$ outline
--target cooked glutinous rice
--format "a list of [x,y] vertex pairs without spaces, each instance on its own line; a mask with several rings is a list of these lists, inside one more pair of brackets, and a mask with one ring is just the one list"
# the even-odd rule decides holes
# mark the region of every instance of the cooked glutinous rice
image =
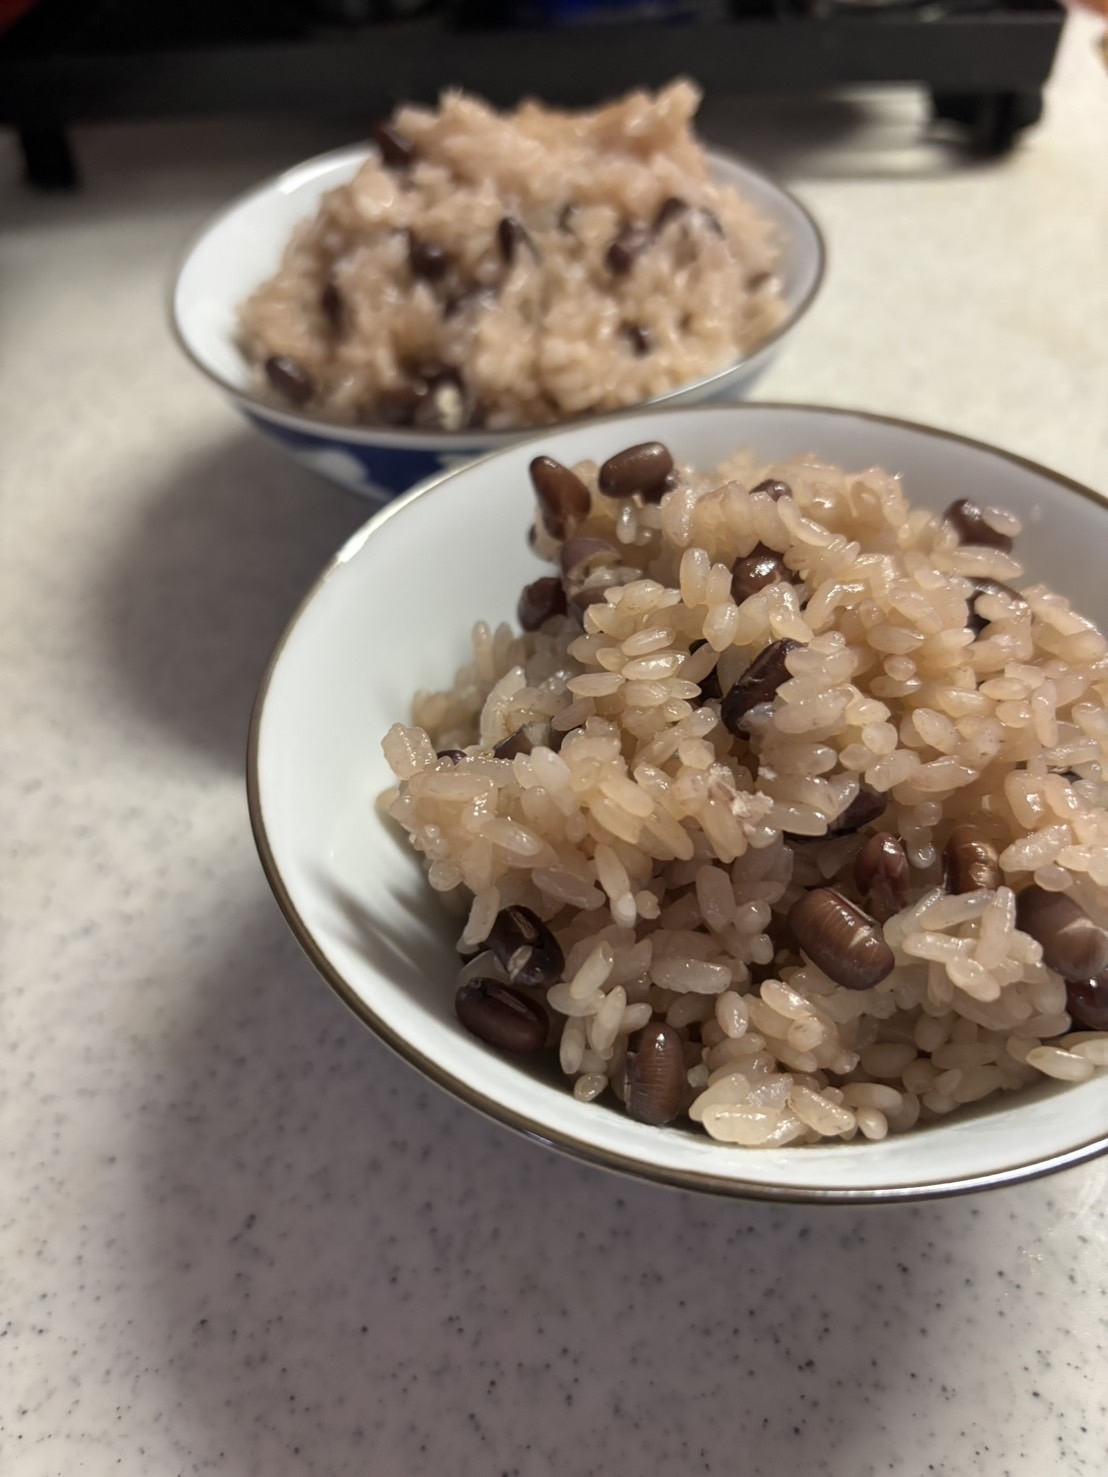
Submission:
[[395,725],[383,745],[399,784],[383,802],[425,858],[432,887],[468,900],[459,949],[469,957],[456,1004],[463,1025],[503,1050],[555,1050],[579,1100],[614,1096],[646,1123],[688,1118],[715,1138],[750,1147],[885,1136],[1045,1078],[1079,1084],[1108,1063],[1108,648],[1102,635],[1059,594],[1025,581],[1011,547],[1019,525],[1009,513],[959,500],[942,515],[909,506],[899,480],[877,469],[851,474],[809,459],[769,466],[742,452],[711,475],[677,467],[655,442],[572,472],[543,457],[532,464],[539,509],[532,541],[554,569],[520,597],[522,632],[480,624],[452,690],[416,695],[411,726]]
[[535,425],[638,403],[723,368],[763,341],[782,320],[785,308],[776,272],[781,248],[773,223],[731,186],[715,181],[691,125],[701,94],[690,81],[677,81],[655,94],[639,91],[590,113],[563,113],[530,101],[503,115],[471,95],[447,91],[436,110],[406,105],[376,131],[376,146],[353,180],[325,195],[315,216],[296,227],[277,273],[240,307],[241,343],[267,393],[332,419],[450,431]]

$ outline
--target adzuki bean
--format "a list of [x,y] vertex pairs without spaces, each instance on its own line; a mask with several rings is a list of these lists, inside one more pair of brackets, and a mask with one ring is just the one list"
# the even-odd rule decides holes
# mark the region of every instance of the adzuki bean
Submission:
[[628,1051],[625,1069],[625,1105],[628,1115],[637,1121],[654,1126],[661,1126],[672,1121],[680,1112],[686,1088],[686,1071],[682,1038],[675,1028],[665,1023],[652,1023],[638,1032]]
[[854,798],[840,816],[831,821],[825,834],[821,837],[785,832],[786,838],[793,844],[811,844],[822,840],[835,839],[853,834],[883,814],[888,804],[888,798],[863,782]]
[[646,496],[665,483],[674,466],[672,454],[661,442],[653,441],[635,445],[615,454],[603,463],[599,470],[598,485],[601,493],[614,498],[624,498],[638,493]]
[[531,237],[522,223],[516,217],[508,215],[502,218],[497,226],[497,242],[501,258],[505,265],[511,267],[520,249],[527,249],[536,261],[539,254]]
[[[722,699],[722,694],[717,666],[713,668],[699,684],[701,702]],[[691,643],[690,654],[696,651],[707,644],[702,638]]]
[[588,488],[575,473],[549,456],[538,456],[531,461],[529,471],[545,529],[553,539],[563,540],[571,536],[577,524],[588,516],[591,505],[591,498]]
[[681,197],[671,196],[666,199],[659,208],[654,217],[652,228],[656,234],[661,233],[668,225],[688,212],[689,206]]
[[537,631],[550,617],[565,614],[567,608],[565,591],[561,581],[555,576],[543,577],[524,587],[517,606],[517,614],[521,628],[526,631]]
[[615,276],[624,276],[630,272],[636,259],[651,242],[651,233],[636,224],[623,227],[608,247],[605,260],[609,272]]
[[320,303],[320,308],[332,332],[337,332],[342,326],[344,318],[344,304],[342,296],[336,284],[332,281],[327,283],[321,292]]
[[504,759],[512,759],[518,755],[528,755],[537,747],[550,745],[551,732],[549,723],[538,721],[526,723],[495,746],[492,751],[495,758]]
[[487,940],[487,945],[507,973],[512,984],[535,987],[553,984],[560,978],[564,965],[564,955],[558,941],[544,922],[531,910],[523,906],[515,905],[502,910],[497,916]]
[[314,392],[314,384],[309,374],[296,359],[285,355],[277,355],[268,357],[264,364],[264,371],[271,387],[292,404],[303,405],[310,400]]
[[789,910],[788,922],[796,943],[829,978],[844,988],[855,990],[870,989],[888,977],[896,961],[875,922],[833,888],[818,888],[804,894]]
[[410,269],[414,277],[436,283],[446,275],[450,267],[450,258],[446,251],[437,244],[420,240],[413,232],[408,231],[408,259]]
[[395,126],[387,122],[381,122],[373,129],[373,138],[379,149],[383,162],[388,166],[394,168],[407,168],[416,158],[416,149],[412,141]]
[[790,485],[783,481],[775,479],[765,479],[750,489],[751,493],[764,493],[776,501],[785,496],[792,496],[792,490]]
[[533,1054],[545,1045],[549,1029],[548,1017],[540,1001],[494,979],[478,977],[468,980],[458,988],[455,999],[455,1012],[462,1025],[472,1034],[488,1044],[512,1054]]
[[869,837],[856,856],[853,871],[854,880],[860,894],[867,898],[878,915],[887,917],[899,911],[906,903],[910,881],[910,867],[904,847],[898,838],[887,832],[879,832]]
[[749,555],[735,559],[732,567],[731,596],[738,605],[769,585],[787,580],[788,572],[781,555],[760,542]]
[[969,613],[968,625],[975,635],[981,634],[990,623],[988,618],[980,614],[977,609],[977,601],[984,596],[1003,596],[1013,605],[1013,615],[1027,609],[1026,599],[1017,591],[1005,584],[990,579],[980,578],[972,581],[973,589],[968,601]]
[[723,699],[720,718],[728,731],[737,736],[746,735],[746,717],[754,708],[773,701],[779,688],[790,676],[784,660],[800,644],[788,638],[783,638],[768,646],[758,655],[743,674],[733,685]]
[[945,889],[952,894],[961,894],[982,889],[994,892],[1001,882],[1001,873],[998,861],[998,848],[985,832],[971,824],[961,824],[953,830],[943,850],[943,876]]
[[1061,893],[1050,892],[1033,883],[1018,894],[1016,902],[1016,926],[1041,944],[1044,963],[1067,979],[1082,980],[1095,978],[1108,969],[1108,937],[1071,898]]
[[830,823],[828,836],[839,837],[853,834],[882,815],[889,805],[888,796],[877,791],[862,781],[854,798],[843,812]]
[[1101,1032],[1108,1031],[1108,972],[1097,977],[1077,980],[1066,980],[1067,1010],[1077,1024],[1089,1030]]
[[995,548],[1003,552],[1010,552],[1013,542],[1009,536],[996,530],[986,521],[982,507],[971,499],[960,499],[951,503],[942,516],[954,531],[960,543]]

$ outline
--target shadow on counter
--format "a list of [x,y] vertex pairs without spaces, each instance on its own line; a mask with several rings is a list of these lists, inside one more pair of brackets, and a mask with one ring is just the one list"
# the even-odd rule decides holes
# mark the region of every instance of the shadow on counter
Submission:
[[366,502],[309,473],[256,436],[235,432],[186,460],[150,493],[104,571],[100,601],[109,669],[114,669],[127,700],[143,715],[221,765],[241,772],[245,761],[248,724],[256,688],[272,650],[294,610],[332,554],[373,512]]
[[180,1017],[155,1078],[165,1084],[145,1114],[138,1172],[146,1205],[147,1347],[164,1350],[193,1463],[234,1472],[476,1474],[745,1473],[879,1471],[875,1457],[897,1450],[900,1413],[941,1404],[951,1339],[962,1331],[959,1296],[972,1271],[980,1199],[876,1209],[779,1207],[711,1199],[638,1184],[567,1160],[485,1121],[430,1086],[384,1050],[314,978],[258,881],[245,898],[226,900],[205,961],[179,982]]

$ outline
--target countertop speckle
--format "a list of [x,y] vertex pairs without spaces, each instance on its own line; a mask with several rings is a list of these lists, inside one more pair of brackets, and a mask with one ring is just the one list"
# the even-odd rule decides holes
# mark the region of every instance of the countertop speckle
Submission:
[[[357,500],[307,475],[247,430],[177,355],[163,317],[168,266],[192,227],[226,196],[360,128],[241,123],[87,128],[78,137],[86,187],[74,196],[37,197],[20,186],[14,142],[0,138],[0,853],[4,1054],[0,1157],[0,1470],[15,1477],[110,1473],[530,1477],[630,1472],[1025,1477],[1103,1472],[1108,1352],[1106,1162],[988,1196],[884,1209],[805,1209],[719,1201],[636,1184],[560,1158],[478,1117],[422,1082],[344,1011],[298,952],[267,891],[250,840],[241,772],[250,701],[268,651],[317,568],[366,514]],[[1094,51],[1097,22],[1072,18],[1043,123],[1008,160],[973,164],[922,133],[922,100],[912,92],[755,104],[708,103],[706,131],[776,168],[816,210],[830,241],[830,278],[811,319],[759,386],[759,397],[858,405],[948,425],[1108,487],[1108,199],[1103,174],[1108,78]]]

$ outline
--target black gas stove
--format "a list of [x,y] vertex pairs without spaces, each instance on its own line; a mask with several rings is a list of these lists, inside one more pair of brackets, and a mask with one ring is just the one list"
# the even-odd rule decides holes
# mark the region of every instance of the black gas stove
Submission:
[[920,86],[928,91],[934,115],[959,129],[967,145],[986,155],[1007,151],[1020,130],[1036,122],[1066,12],[1055,0],[634,0],[237,0],[193,0],[185,6],[152,6],[145,0],[0,0],[0,123],[19,130],[29,182],[44,187],[73,185],[77,177],[66,129],[75,122],[144,117],[289,113],[375,116],[403,100],[432,102],[444,85],[461,86],[504,106],[529,93],[561,105],[589,105],[635,85],[654,86],[687,72],[713,93],[803,92],[861,83]]

